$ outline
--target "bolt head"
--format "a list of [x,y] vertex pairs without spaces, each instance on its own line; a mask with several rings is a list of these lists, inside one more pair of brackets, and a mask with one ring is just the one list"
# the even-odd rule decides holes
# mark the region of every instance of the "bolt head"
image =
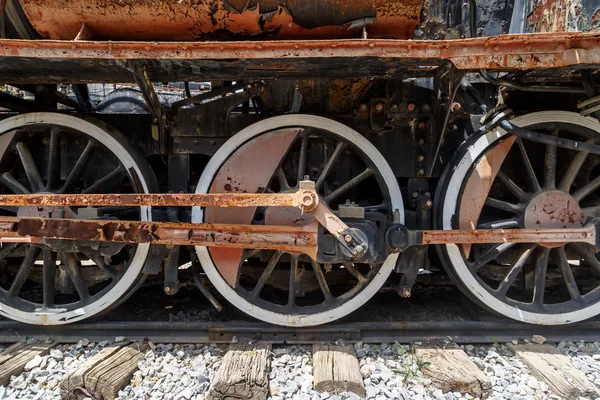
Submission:
[[383,103],[377,103],[375,107],[376,111],[379,112],[383,111],[384,110],[384,106]]
[[368,108],[367,104],[361,104],[359,108],[360,111],[365,112],[369,109]]
[[164,288],[165,293],[168,293],[172,291],[172,290],[171,288],[167,286],[167,287]]
[[411,112],[415,110],[415,104],[411,103],[407,105],[407,106],[408,111],[412,111]]
[[363,253],[364,249],[365,248],[361,245],[357,245],[359,246],[356,246],[356,251],[359,253]]
[[348,243],[352,242],[352,237],[349,235],[345,235],[344,238],[344,240]]
[[423,169],[419,169],[418,171],[418,175],[420,176],[424,176],[425,174],[425,170]]
[[413,198],[416,198],[414,199],[418,198],[419,195],[418,192],[415,192],[412,194]]

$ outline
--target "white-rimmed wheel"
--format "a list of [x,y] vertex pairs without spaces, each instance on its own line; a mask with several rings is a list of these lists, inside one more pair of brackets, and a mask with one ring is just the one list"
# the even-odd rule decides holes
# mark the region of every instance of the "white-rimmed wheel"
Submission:
[[[373,213],[390,219],[396,210],[403,221],[403,203],[396,179],[389,166],[374,146],[356,131],[329,119],[307,115],[287,115],[267,119],[242,130],[222,146],[212,158],[200,178],[196,193],[241,192],[276,192],[295,191],[299,182],[306,176],[316,182],[317,190],[329,207],[335,211],[339,205],[350,201],[364,208],[367,214]],[[345,316],[360,307],[379,290],[393,269],[397,256],[391,256],[382,264],[343,263],[339,264],[320,264],[310,260],[307,256],[276,251],[259,251],[197,247],[196,251],[205,272],[217,290],[235,306],[251,316],[274,324],[292,326],[307,326],[323,324]],[[314,221],[310,214],[302,214],[299,209],[267,208],[208,209],[193,208],[192,222],[259,224],[276,225],[304,225]]]
[[[156,190],[155,178],[149,167],[123,135],[101,122],[58,113],[29,113],[0,121],[0,192],[6,194],[51,193],[149,193]],[[144,280],[143,267],[148,255],[149,245],[98,244],[93,242],[50,240],[43,244],[4,244],[0,250],[0,315],[29,324],[57,325],[81,320],[98,314],[116,305],[132,292]],[[0,213],[7,216],[31,216],[51,218],[99,218],[150,221],[151,208],[104,207],[99,209],[68,207],[2,207]]]
[[[461,147],[448,167],[438,186],[436,219],[437,229],[565,228],[582,227],[590,217],[599,215],[600,203],[600,157],[585,153],[519,139],[498,128],[472,137]],[[600,313],[600,289],[597,278],[600,274],[600,263],[596,258],[594,248],[588,245],[556,243],[550,246],[527,244],[500,243],[492,245],[461,245],[451,244],[438,247],[439,254],[453,280],[465,294],[480,305],[503,315],[523,322],[550,325],[571,323],[592,317]],[[546,111],[527,114],[511,120],[515,125],[557,137],[594,143],[600,143],[600,122],[571,112]]]

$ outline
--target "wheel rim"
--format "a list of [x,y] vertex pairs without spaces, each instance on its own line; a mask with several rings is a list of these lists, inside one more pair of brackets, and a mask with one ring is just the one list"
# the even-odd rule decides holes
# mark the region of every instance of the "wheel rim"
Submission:
[[[325,131],[329,138],[334,138],[360,150],[361,155],[366,158],[377,174],[377,182],[383,182],[386,188],[384,197],[388,199],[386,206],[390,213],[397,209],[403,221],[402,199],[393,173],[376,149],[363,137],[355,131],[343,125],[325,118],[306,115],[291,115],[271,118],[251,126],[238,133],[217,152],[205,169],[197,187],[196,193],[205,193],[214,189],[215,184],[219,179],[221,168],[226,168],[228,160],[236,155],[236,150],[248,143],[255,143],[267,134],[278,133],[264,142],[281,139],[287,135],[294,136],[289,131],[303,127],[305,134],[300,133],[289,143],[290,149],[298,148],[298,156],[313,143],[314,138]],[[391,256],[376,270],[370,269],[371,273],[366,282],[359,290],[345,292],[342,297],[331,301],[326,305],[300,306],[303,310],[291,310],[280,304],[267,303],[259,296],[264,286],[255,291],[239,287],[233,288],[230,279],[224,278],[217,267],[210,250],[199,246],[196,251],[206,273],[217,290],[235,306],[253,317],[275,324],[294,326],[318,325],[332,321],[350,313],[366,302],[383,284],[393,268],[397,255]],[[301,263],[305,263],[306,271],[312,271],[322,292],[324,279],[321,266],[310,262],[307,257],[284,255],[276,252],[271,255],[256,284],[265,284],[265,271],[272,270],[279,259],[287,258],[288,276],[289,282],[296,282],[291,277]],[[280,174],[275,174],[275,168],[271,171],[269,191],[273,185],[277,186],[278,191],[293,190],[298,178],[286,185]],[[289,215],[275,213],[271,215],[267,208],[264,219],[268,223],[280,224],[290,220]],[[193,222],[215,221],[210,219],[210,211],[194,207],[192,217]],[[310,171],[308,162],[305,171],[314,179],[321,190],[327,185]],[[293,289],[294,297],[290,296],[290,288],[293,283],[288,283],[287,290],[288,296],[286,306],[298,300]],[[308,133],[310,145],[303,145],[303,139],[306,135],[306,130],[318,130],[319,134]],[[234,175],[233,190],[235,191],[239,182],[244,180],[245,176]],[[327,160],[335,153],[340,154],[341,150],[336,151],[337,145],[331,145]],[[263,164],[268,163],[269,153],[263,152]],[[294,153],[286,149],[284,163]],[[256,253],[244,253],[242,260],[249,256],[256,256]],[[351,274],[352,264],[346,272]],[[324,166],[320,174],[328,167]],[[334,202],[331,196],[327,200]],[[257,214],[254,210],[252,219]],[[257,170],[252,173],[261,174]],[[347,191],[339,197],[347,195]],[[323,298],[328,296],[323,292]]]
[[[468,196],[464,193],[470,177],[482,162],[483,158],[510,140],[515,141],[506,156],[513,163],[502,160],[502,165],[485,200],[486,204],[477,220],[477,228],[526,228],[575,227],[582,226],[584,220],[582,209],[591,212],[585,206],[587,196],[577,192],[590,190],[589,185],[581,181],[585,163],[595,157],[542,145],[543,149],[539,151],[539,144],[517,140],[500,128],[470,140],[448,169],[451,173],[439,185],[445,189],[440,196],[442,209],[438,214],[443,229],[457,229],[464,220],[461,214],[461,204]],[[508,317],[525,322],[541,324],[564,324],[589,318],[600,313],[600,289],[595,285],[579,287],[574,283],[572,259],[576,258],[591,271],[600,271],[599,264],[589,247],[558,243],[550,247],[520,244],[481,245],[466,249],[459,245],[447,245],[438,247],[451,275],[463,292],[480,304]],[[579,140],[597,141],[600,136],[600,125],[597,121],[569,112],[552,111],[533,113],[511,120],[516,125]],[[520,168],[516,171],[509,168],[517,160],[521,160]],[[556,275],[563,281],[551,286]],[[500,271],[495,278],[489,270]],[[493,198],[502,192],[504,199]],[[539,218],[540,206],[545,208]],[[496,217],[491,217],[491,211],[496,211]]]
[[[3,174],[0,180],[0,187],[6,194],[23,191],[36,192],[76,193],[85,190],[90,193],[102,193],[106,188],[129,187],[132,192],[149,193],[153,182],[144,161],[139,158],[123,136],[99,121],[91,121],[72,116],[53,113],[32,113],[12,117],[0,122],[0,140],[5,151],[2,155]],[[74,250],[68,242],[55,241],[51,251],[47,246],[21,245],[24,249],[23,261],[16,271],[0,289],[1,314],[9,318],[32,324],[53,325],[68,323],[90,317],[106,310],[125,298],[143,279],[142,269],[148,253],[149,245],[125,246],[111,256],[112,260],[118,259],[120,266],[113,265],[99,253],[106,255],[113,252],[105,247],[94,249],[85,247],[86,243]],[[135,215],[142,221],[152,220],[150,207],[141,207],[134,210],[108,210],[114,217]],[[72,285],[74,294],[69,296],[55,292],[49,282],[55,282],[54,273],[67,279],[66,287]],[[72,147],[77,146],[77,140],[81,143],[82,152],[71,163],[63,157],[66,152],[60,152],[60,145]],[[37,260],[41,265],[38,277],[40,289],[36,289],[35,273],[36,267],[30,263]],[[113,165],[117,167],[109,174],[103,175],[101,165]],[[36,215],[30,208],[20,208],[19,216]],[[10,246],[4,246],[0,253],[1,258],[11,256]],[[76,210],[66,208],[64,212],[66,218],[75,217]],[[93,271],[99,281],[89,282],[92,270],[103,270],[100,274]],[[42,216],[49,216],[57,210],[40,209]],[[6,163],[12,158],[18,160],[8,172]],[[3,209],[3,215],[14,215],[14,210]],[[101,174],[91,181],[92,167],[94,172]],[[55,174],[49,173],[51,164],[55,167]],[[69,245],[62,250],[57,252],[57,247]],[[41,137],[48,142],[40,144]],[[108,278],[102,281],[102,273]],[[23,286],[34,286],[31,290]]]

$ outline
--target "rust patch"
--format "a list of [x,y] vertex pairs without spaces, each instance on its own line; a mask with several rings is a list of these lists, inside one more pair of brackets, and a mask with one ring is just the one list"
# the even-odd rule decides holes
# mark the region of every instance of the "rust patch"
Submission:
[[528,22],[531,31],[538,32],[600,32],[600,9],[597,0],[539,0],[532,2],[532,11],[528,18]]
[[51,39],[70,40],[75,38],[82,25],[86,24],[96,37],[105,40],[226,40],[257,37],[281,39],[319,39],[360,37],[362,25],[366,25],[371,38],[410,38],[418,24],[423,5],[421,0],[356,0],[350,1],[328,0],[180,0],[156,0],[151,2],[139,0],[116,1],[112,0],[21,0],[21,5],[35,29],[43,36]]

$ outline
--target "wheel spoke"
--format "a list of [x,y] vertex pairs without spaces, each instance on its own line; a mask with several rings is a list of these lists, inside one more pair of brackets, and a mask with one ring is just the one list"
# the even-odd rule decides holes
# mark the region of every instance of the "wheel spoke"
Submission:
[[18,294],[30,273],[33,266],[38,253],[38,248],[31,246],[26,250],[25,256],[13,281],[9,289],[8,294],[10,297],[14,297]]
[[9,172],[4,172],[0,177],[0,182],[1,182],[10,189],[13,193],[18,194],[30,194],[31,192],[24,186]]
[[537,258],[535,267],[534,284],[533,303],[539,306],[543,306],[544,298],[546,276],[549,259],[550,248],[542,248]]
[[0,250],[0,260],[4,259],[17,249],[20,245],[19,243],[9,243],[7,244],[3,244],[2,248]]
[[321,189],[326,179],[332,168],[335,164],[339,158],[346,146],[345,142],[338,142],[331,156],[324,167],[315,185],[318,192]]
[[343,265],[346,270],[356,279],[360,282],[359,283],[365,280],[365,277],[357,270],[352,262],[344,262]]
[[306,173],[307,156],[308,150],[308,133],[305,129],[302,133],[301,143],[301,147],[299,157],[298,168],[297,181],[298,186],[299,182],[303,180]]
[[90,186],[86,189],[82,191],[82,194],[87,194],[94,193],[104,186],[117,176],[125,173],[124,167],[120,165],[120,166]]
[[270,259],[265,269],[261,275],[259,280],[254,288],[250,293],[250,298],[254,299],[258,298],[262,290],[268,279],[271,275],[277,263],[283,254],[283,251],[276,251]]
[[590,216],[595,217],[600,215],[600,206],[594,206],[592,207],[587,207],[582,209],[585,215],[589,215]]
[[91,157],[93,151],[95,147],[95,144],[91,139],[87,144],[69,175],[59,193],[67,193],[72,190],[77,181],[80,177],[87,163]]
[[[551,189],[555,188],[556,182],[556,175],[557,153],[557,146],[548,144],[547,143],[545,152],[544,173],[544,189]],[[557,137],[560,130],[557,127],[552,130],[552,136]]]
[[517,243],[513,243],[507,242],[509,243],[504,243],[496,245],[489,249],[482,255],[476,260],[470,264],[470,269],[475,272],[488,263],[493,260],[506,251],[515,245]]
[[508,291],[521,271],[524,265],[530,256],[535,246],[535,244],[525,246],[518,254],[513,262],[510,270],[503,280],[500,284],[496,291],[501,294],[506,295]]
[[54,305],[54,301],[55,289],[54,289],[56,273],[56,259],[53,252],[48,249],[43,249],[43,303],[44,307],[49,308]]
[[522,210],[522,205],[514,204],[488,197],[485,202],[485,205],[501,210],[513,213],[514,214],[520,214]]
[[81,302],[86,302],[90,297],[89,289],[81,272],[81,266],[79,261],[74,253],[68,253],[64,252],[66,253],[62,253],[66,271],[71,279],[74,286],[76,290],[79,295]]
[[276,176],[276,177],[280,186],[280,190],[283,192],[288,190],[292,188],[289,184],[282,167],[281,166],[277,169]]
[[90,251],[91,252],[83,252],[89,259],[95,263],[97,267],[107,274],[112,280],[116,280],[118,276],[118,271],[111,266],[107,265],[104,261],[101,256]]
[[56,182],[58,177],[59,167],[59,129],[51,129],[48,154],[47,176],[47,180],[45,188],[46,191],[50,191],[54,186]]
[[572,300],[576,300],[577,301],[581,300],[581,295],[578,288],[572,272],[571,267],[568,261],[564,247],[557,248],[556,252],[558,255],[557,259],[559,269],[563,278],[564,282]]
[[557,187],[558,189],[567,193],[570,193],[570,190],[576,177],[587,158],[589,153],[585,152],[578,152],[575,156],[571,162]]
[[599,187],[600,187],[600,176],[598,176],[576,191],[572,194],[572,197],[578,202],[579,202]]
[[325,303],[330,303],[333,299],[333,297],[328,286],[321,267],[320,264],[313,260],[311,260],[311,264],[321,290],[324,295]]
[[574,250],[582,259],[585,263],[592,267],[596,272],[598,274],[600,274],[600,261],[596,258],[595,251],[587,245],[582,243],[569,243],[569,248]]
[[19,142],[15,145],[20,158],[30,185],[33,192],[40,192],[44,190],[44,184],[39,171],[31,154],[26,144],[22,142]]
[[338,188],[336,190],[325,197],[325,201],[328,203],[346,193],[356,186],[364,180],[373,174],[373,172],[369,167],[361,173],[355,177]]
[[296,281],[297,273],[298,269],[299,255],[295,254],[292,254],[291,257],[290,271],[288,300],[287,309],[295,309],[296,285]]
[[510,192],[514,194],[520,201],[524,201],[529,199],[529,196],[511,179],[505,174],[501,171],[498,171],[497,176],[500,182],[504,184]]
[[502,220],[484,223],[478,224],[477,227],[479,229],[499,229],[516,228],[520,227],[520,221],[517,219],[505,219],[507,220]]
[[534,170],[531,163],[526,150],[522,142],[521,138],[517,138],[517,142],[520,154],[521,154],[522,161],[525,168],[525,173],[528,183],[530,189],[532,193],[537,193],[541,191],[541,187],[540,186]]

